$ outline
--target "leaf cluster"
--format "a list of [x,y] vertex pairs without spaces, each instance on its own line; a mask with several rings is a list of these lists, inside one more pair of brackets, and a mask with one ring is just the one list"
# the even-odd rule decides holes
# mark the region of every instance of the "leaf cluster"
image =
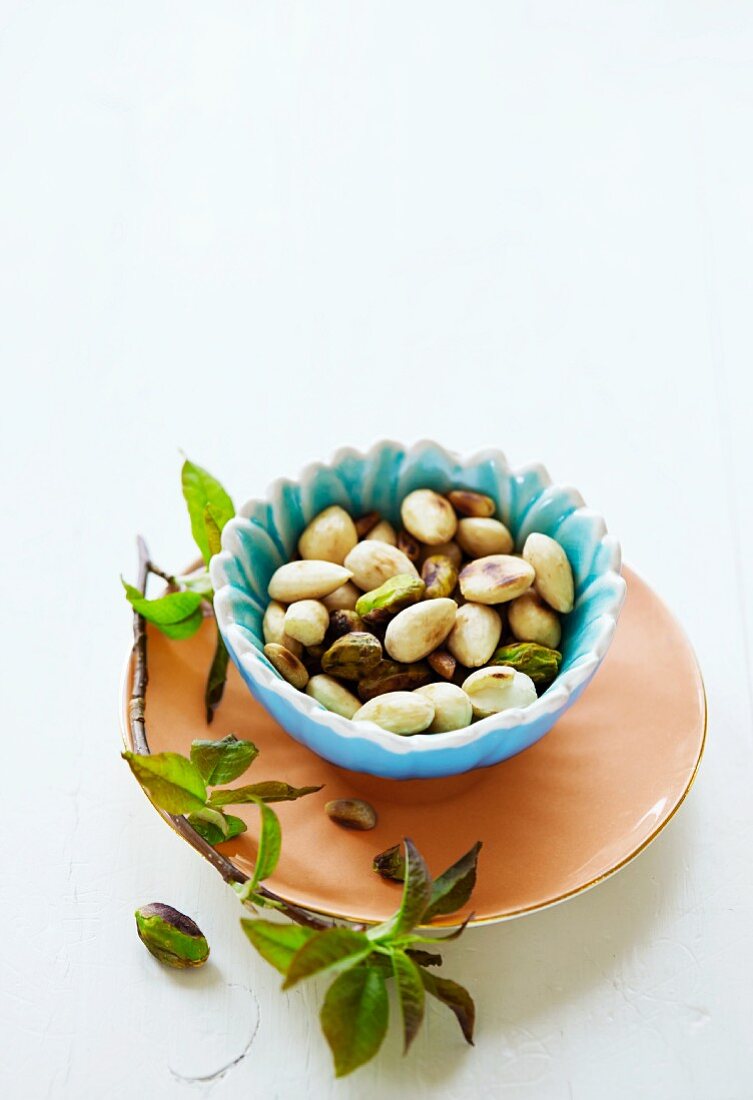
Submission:
[[403,890],[399,907],[388,920],[365,931],[347,927],[335,927],[322,931],[260,919],[242,919],[243,930],[257,951],[284,976],[283,989],[289,989],[304,979],[323,974],[333,979],[325,995],[320,1015],[322,1030],[333,1054],[336,1076],[345,1076],[376,1055],[387,1032],[389,1013],[388,980],[394,979],[401,1014],[404,1044],[406,1053],[423,1021],[427,993],[452,1010],[467,1042],[472,1045],[476,1006],[467,990],[457,983],[436,975],[427,968],[442,965],[442,956],[420,946],[458,937],[466,925],[444,937],[427,936],[420,928],[436,917],[450,915],[468,903],[475,881],[480,842],[434,881],[423,858],[411,840],[405,839],[403,849]]

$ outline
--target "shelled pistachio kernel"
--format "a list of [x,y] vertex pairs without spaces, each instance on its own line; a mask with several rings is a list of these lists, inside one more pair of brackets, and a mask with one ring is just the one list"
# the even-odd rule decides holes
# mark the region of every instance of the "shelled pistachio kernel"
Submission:
[[371,721],[385,729],[397,734],[407,735],[421,732],[428,728],[434,717],[434,707],[430,700],[423,698],[414,692],[397,691],[380,695],[368,701],[354,714],[354,721]]
[[380,522],[381,518],[380,513],[373,511],[363,515],[355,520],[355,525],[357,533],[359,539],[363,539],[374,526]]
[[492,517],[496,509],[494,500],[487,495],[468,490],[453,490],[447,493],[447,498],[459,515],[467,517]]
[[540,597],[535,590],[531,589],[513,601],[508,606],[508,622],[512,633],[518,641],[533,642],[554,649],[561,643],[561,625],[557,615]]
[[467,668],[479,668],[488,662],[499,642],[503,624],[499,612],[493,607],[481,604],[469,602],[458,609],[454,625],[447,639],[447,648],[454,658]]
[[358,695],[363,702],[389,692],[410,691],[422,686],[430,679],[430,669],[427,663],[419,661],[408,664],[403,664],[389,660],[382,660],[358,682]]
[[534,586],[540,597],[556,611],[568,614],[574,607],[574,581],[572,569],[564,549],[557,541],[541,533],[532,533],[527,538],[523,548],[523,557],[534,568],[536,576]]
[[483,557],[471,562],[459,573],[459,585],[463,596],[469,601],[491,605],[507,602],[517,597],[531,587],[535,576],[533,568],[521,558],[500,554]]
[[336,799],[325,803],[325,811],[330,819],[336,823],[346,828],[367,831],[373,829],[377,823],[377,815],[370,803],[359,799]]
[[415,565],[421,557],[421,545],[416,538],[404,529],[400,529],[397,536],[397,546]]
[[272,576],[268,586],[269,596],[273,599],[287,604],[304,599],[316,599],[329,595],[351,578],[352,574],[350,570],[334,563],[318,560],[301,560],[287,563],[279,567]]
[[445,649],[440,647],[427,657],[427,662],[434,671],[445,680],[451,680],[455,674],[457,663],[456,659]]
[[271,600],[267,607],[263,618],[262,629],[265,643],[273,643],[282,645],[295,655],[300,658],[302,651],[301,643],[285,634],[285,620],[286,608],[276,600]]
[[311,677],[306,687],[306,693],[317,701],[329,711],[351,719],[361,705],[361,701],[344,686],[331,676],[323,673]]
[[364,629],[363,621],[356,611],[348,610],[335,610],[330,613],[329,620],[329,627],[327,635],[330,644],[340,637],[353,632],[362,632]]
[[135,914],[138,935],[152,955],[164,964],[174,968],[185,968],[201,966],[207,961],[210,951],[206,938],[193,920],[171,906],[161,903],[152,903],[136,909]]
[[299,552],[304,560],[317,560],[326,561],[341,565],[349,552],[358,541],[356,528],[350,515],[340,506],[334,505],[323,510],[308,524],[299,540],[298,546]]
[[385,636],[385,648],[392,659],[402,663],[408,663],[422,659],[443,643],[450,631],[455,620],[457,609],[456,601],[446,598],[438,598],[419,603],[405,609],[389,622]]
[[370,540],[383,542],[393,546],[397,545],[397,535],[395,529],[389,521],[385,520],[381,520],[372,528],[364,538],[368,541]]
[[424,581],[413,574],[396,574],[377,588],[362,594],[356,605],[356,611],[367,624],[386,622],[399,611],[419,601],[424,594],[425,586]]
[[404,499],[401,506],[401,516],[404,527],[419,541],[429,545],[438,545],[453,539],[457,528],[457,517],[448,499],[429,489],[418,489],[408,494]]
[[283,645],[270,643],[264,646],[263,652],[265,656],[284,679],[299,690],[303,690],[308,682],[309,674],[301,660]]
[[440,554],[433,554],[424,559],[421,571],[422,580],[425,584],[425,599],[432,599],[449,597],[455,589],[458,578],[458,571],[452,560],[448,556]]
[[320,601],[309,599],[294,602],[289,605],[285,613],[284,625],[286,634],[306,646],[317,645],[322,642],[329,626],[330,620],[329,612]]
[[364,632],[351,632],[337,639],[322,656],[322,669],[327,674],[349,680],[359,680],[374,668],[382,658],[382,646],[378,639],[372,634]]
[[492,518],[467,517],[459,520],[456,536],[456,541],[469,557],[476,558],[496,554],[510,554],[514,547],[514,540],[508,528],[499,520]]
[[462,685],[463,689],[471,699],[475,718],[483,718],[508,709],[527,706],[537,699],[536,689],[529,677],[508,666],[496,665],[479,669],[466,678]]
[[472,720],[473,712],[470,698],[461,688],[453,684],[445,682],[436,682],[416,689],[416,693],[430,700],[435,710],[434,719],[426,731],[430,733],[447,732],[469,726]]
[[419,575],[412,562],[398,549],[386,543],[374,540],[365,540],[358,543],[346,558],[346,567],[350,572],[355,585],[364,591],[370,591],[377,588],[391,577],[397,574]]
[[328,596],[322,598],[322,602],[328,611],[341,610],[353,610],[360,595],[360,591],[351,581],[347,581]]
[[490,663],[507,665],[529,676],[538,690],[544,690],[557,678],[562,660],[562,655],[558,650],[533,643],[516,642],[499,647],[495,652]]

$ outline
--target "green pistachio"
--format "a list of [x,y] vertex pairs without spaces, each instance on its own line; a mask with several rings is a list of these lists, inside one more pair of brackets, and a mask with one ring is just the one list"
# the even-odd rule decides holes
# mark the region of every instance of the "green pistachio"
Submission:
[[347,680],[359,680],[374,668],[382,658],[382,645],[375,636],[366,632],[351,632],[337,639],[324,654],[322,658],[322,669],[327,674]]
[[162,903],[153,903],[136,909],[135,914],[138,935],[152,955],[164,964],[176,968],[198,967],[205,963],[209,955],[209,947],[206,939],[194,921],[170,906]]
[[411,664],[402,664],[389,660],[381,660],[373,670],[360,680],[358,687],[358,694],[364,702],[379,695],[389,692],[400,691],[410,691],[426,684],[430,677],[430,670],[427,664],[421,661]]
[[425,584],[425,598],[430,599],[447,597],[451,595],[457,583],[458,577],[458,570],[448,556],[436,554],[426,558],[422,567],[422,578]]
[[543,690],[549,686],[558,675],[562,660],[562,655],[559,651],[534,643],[514,643],[499,647],[494,653],[490,663],[507,665],[529,676],[539,690]]
[[364,622],[369,624],[385,622],[400,610],[420,600],[424,592],[425,586],[423,581],[415,575],[407,574],[396,574],[378,587],[362,595],[356,605],[356,611],[362,618]]

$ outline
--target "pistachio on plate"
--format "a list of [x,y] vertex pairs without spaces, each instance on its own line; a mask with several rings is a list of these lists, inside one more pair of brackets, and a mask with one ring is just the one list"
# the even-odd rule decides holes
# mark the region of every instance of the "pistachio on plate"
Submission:
[[364,800],[356,799],[336,799],[325,803],[325,812],[332,821],[344,827],[364,831],[372,830],[377,825],[377,815],[372,805]]

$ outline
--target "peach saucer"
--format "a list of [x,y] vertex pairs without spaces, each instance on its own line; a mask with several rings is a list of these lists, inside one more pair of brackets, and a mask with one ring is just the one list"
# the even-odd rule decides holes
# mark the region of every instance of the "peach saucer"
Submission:
[[[396,906],[399,887],[381,880],[371,869],[372,857],[407,835],[414,840],[436,875],[478,840],[484,841],[473,900],[474,924],[498,921],[540,909],[584,891],[624,866],[654,839],[678,809],[693,782],[704,747],[707,714],[703,684],[692,649],[676,621],[655,593],[632,571],[624,569],[629,590],[611,649],[585,696],[533,747],[501,764],[449,779],[398,781],[376,779],[330,765],[288,736],[250,695],[232,665],[225,695],[211,728],[204,723],[203,690],[215,635],[209,623],[192,639],[174,642],[152,629],[148,642],[149,678],[146,721],[151,752],[174,750],[188,754],[193,738],[221,737],[230,732],[255,742],[261,754],[239,783],[276,778],[297,785],[324,784],[324,790],[297,802],[275,805],[283,826],[283,855],[269,887],[287,900],[318,913],[359,921],[383,920]],[[350,796],[368,797],[380,817],[376,829],[363,833],[342,830],[327,818],[322,808],[329,799]],[[220,851],[246,873],[254,862],[257,819],[254,807],[229,807],[248,822],[248,832],[220,846]],[[124,678],[124,701],[130,690],[130,663]],[[121,705],[122,727],[127,731],[126,706]]]

